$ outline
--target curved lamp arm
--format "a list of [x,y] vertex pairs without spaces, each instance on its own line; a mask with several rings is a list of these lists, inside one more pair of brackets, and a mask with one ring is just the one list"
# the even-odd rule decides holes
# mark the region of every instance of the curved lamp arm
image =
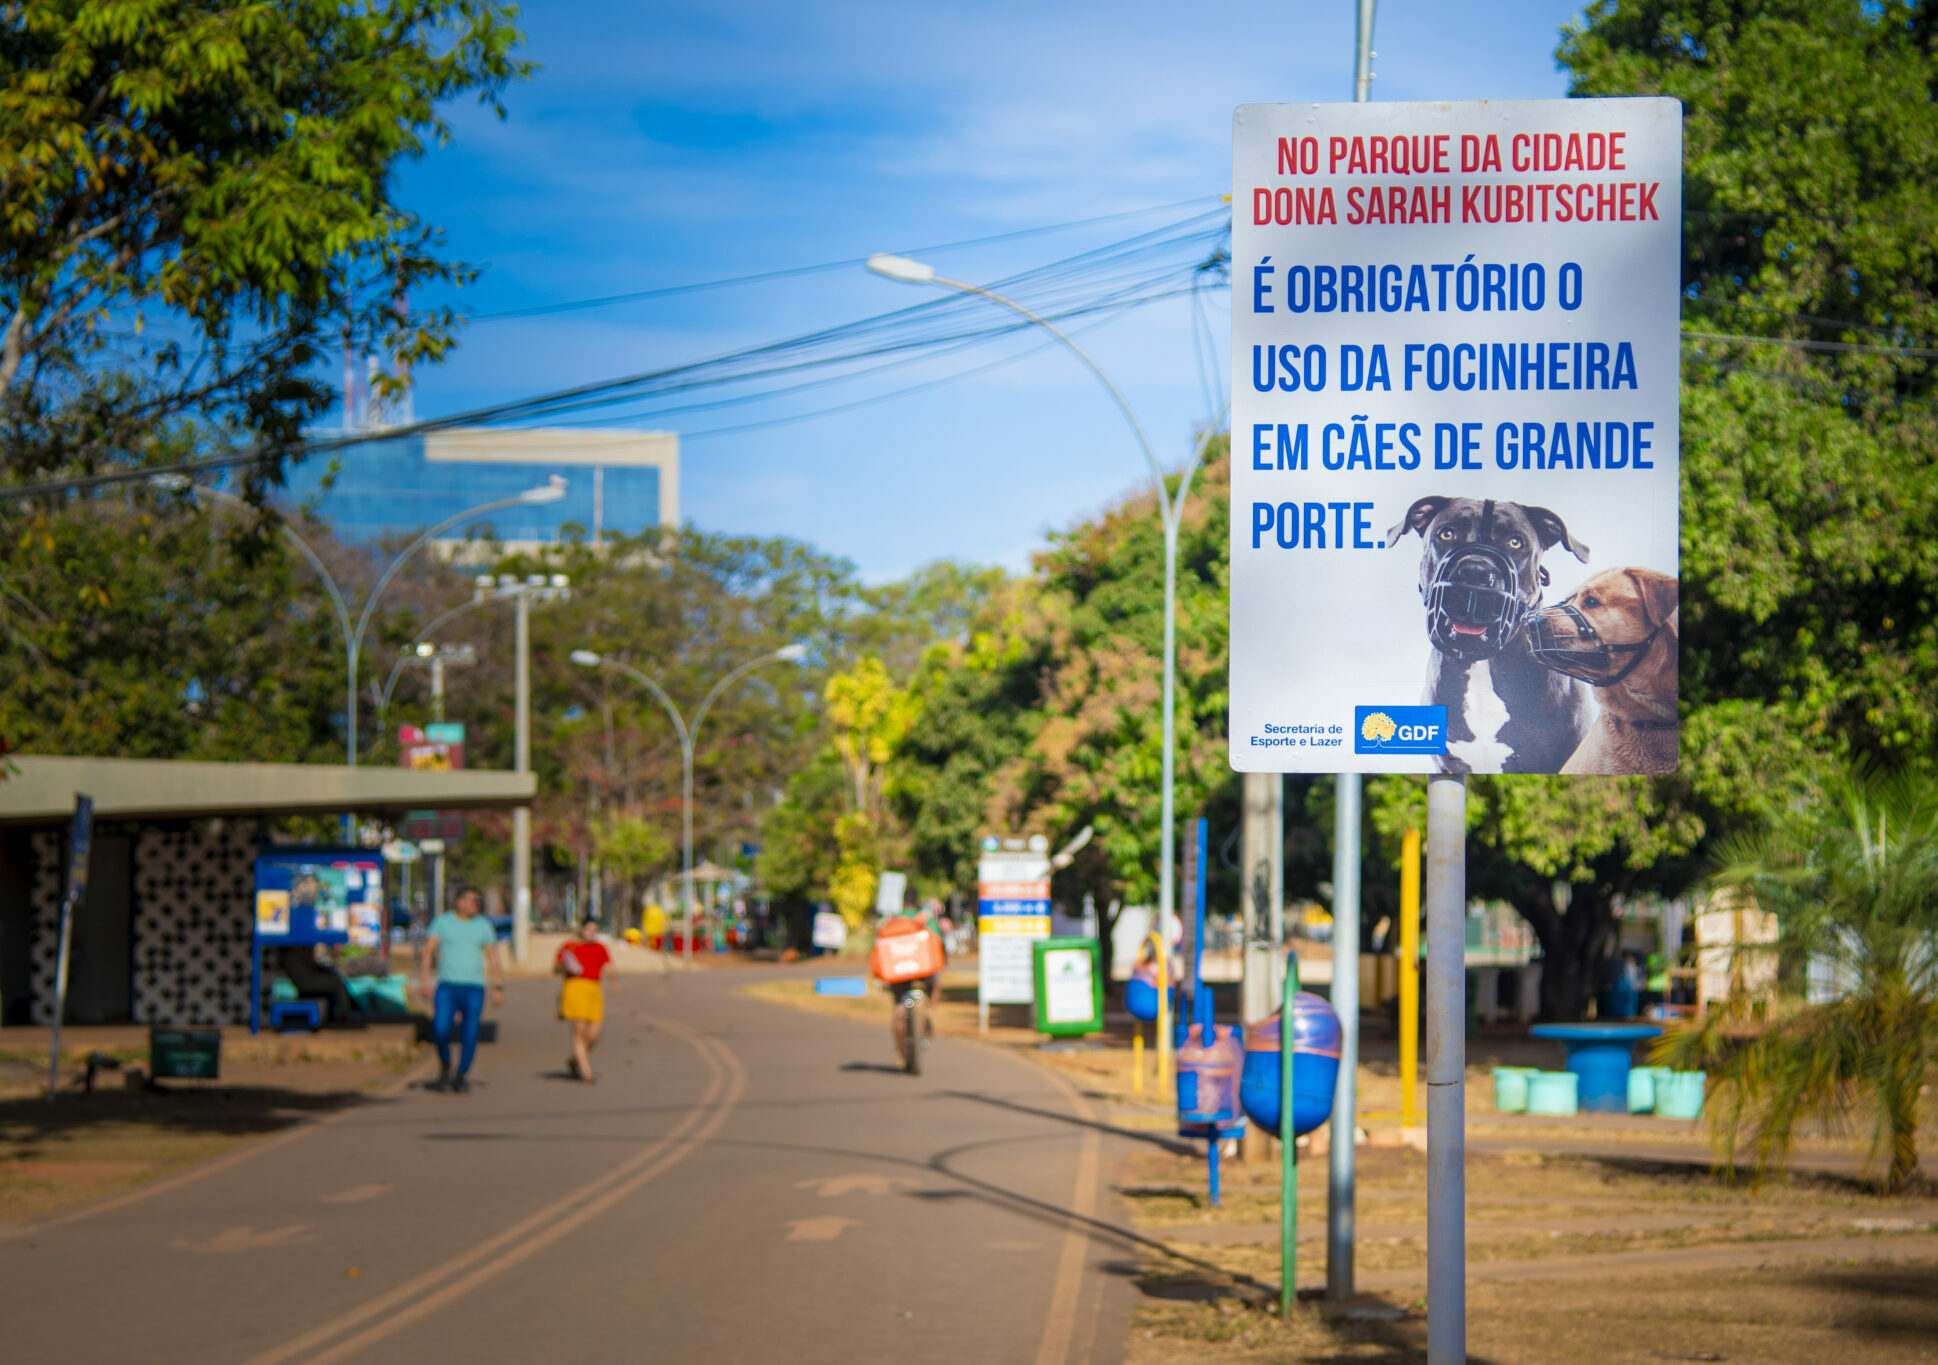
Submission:
[[443,624],[459,616],[489,604],[513,600],[507,597],[495,596],[472,599],[446,611],[435,618],[420,630],[400,653],[376,698],[379,723],[380,739],[386,724],[388,707],[403,666],[413,655],[414,646],[426,639]]
[[493,511],[532,505],[534,499],[524,494],[486,503],[454,514],[419,534],[393,559],[367,597],[353,637],[359,643],[383,592],[398,570],[420,549],[445,531],[466,521]]
[[703,719],[712,705],[730,685],[755,670],[772,663],[797,661],[805,655],[804,647],[791,644],[742,664],[720,679],[704,698],[697,710],[693,724],[693,731],[696,738]]
[[1013,300],[978,286],[936,275],[932,277],[933,283],[987,299],[1011,310],[1047,331],[1073,353],[1104,387],[1132,429],[1156,482],[1159,496],[1169,513],[1171,500],[1165,487],[1161,469],[1152,447],[1138,419],[1122,393],[1088,353],[1069,336],[1045,318]]
[[690,748],[691,738],[689,730],[677,707],[663,688],[652,678],[633,666],[615,660],[601,657],[598,667],[621,673],[648,690],[661,704],[675,728],[683,749]]

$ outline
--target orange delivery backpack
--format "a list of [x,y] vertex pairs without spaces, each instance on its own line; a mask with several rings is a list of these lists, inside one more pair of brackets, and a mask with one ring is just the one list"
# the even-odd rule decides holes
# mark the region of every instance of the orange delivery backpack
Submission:
[[945,964],[941,942],[914,919],[906,916],[895,916],[884,923],[870,954],[870,972],[885,983],[896,984],[921,979],[940,972]]

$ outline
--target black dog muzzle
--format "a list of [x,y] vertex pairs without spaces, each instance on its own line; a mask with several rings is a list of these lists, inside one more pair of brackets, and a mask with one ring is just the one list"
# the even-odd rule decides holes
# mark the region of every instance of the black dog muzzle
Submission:
[[1469,657],[1487,657],[1501,653],[1530,610],[1522,595],[1521,570],[1507,554],[1489,543],[1462,544],[1440,561],[1423,595],[1428,609],[1431,637],[1443,651]]
[[1618,643],[1603,640],[1580,610],[1570,601],[1564,601],[1552,608],[1531,612],[1527,620],[1530,656],[1549,669],[1604,687],[1618,684],[1637,668],[1660,631],[1659,627],[1638,642]]

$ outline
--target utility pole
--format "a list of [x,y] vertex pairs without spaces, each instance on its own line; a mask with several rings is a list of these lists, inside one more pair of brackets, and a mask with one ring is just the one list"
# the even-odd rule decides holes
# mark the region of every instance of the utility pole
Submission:
[[[530,674],[530,609],[534,600],[554,601],[569,597],[569,578],[563,574],[529,574],[522,582],[512,575],[481,575],[475,582],[474,601],[509,598],[514,602],[515,640],[515,707],[514,772],[530,772],[531,717]],[[530,930],[531,886],[530,807],[520,806],[513,809],[512,889],[513,961],[522,963],[527,957]]]
[[[513,961],[523,964],[528,954],[530,929],[531,889],[530,807],[521,804],[513,810],[512,882],[513,886]],[[515,680],[516,703],[514,771],[522,774],[530,771],[530,691],[529,668],[531,591],[518,593],[515,605]]]

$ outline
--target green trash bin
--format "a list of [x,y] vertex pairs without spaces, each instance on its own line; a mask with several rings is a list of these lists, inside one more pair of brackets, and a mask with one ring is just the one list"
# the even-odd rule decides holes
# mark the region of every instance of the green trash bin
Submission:
[[1655,1111],[1658,1116],[1677,1119],[1692,1120],[1700,1117],[1703,1106],[1706,1072],[1669,1071],[1655,1079]]
[[1578,1077],[1571,1071],[1540,1071],[1527,1077],[1527,1111],[1532,1114],[1553,1115],[1575,1115],[1578,1111]]
[[1498,1113],[1522,1113],[1527,1111],[1528,1097],[1527,1086],[1528,1078],[1538,1072],[1538,1068],[1522,1067],[1498,1067],[1493,1069],[1494,1095],[1494,1106]]

